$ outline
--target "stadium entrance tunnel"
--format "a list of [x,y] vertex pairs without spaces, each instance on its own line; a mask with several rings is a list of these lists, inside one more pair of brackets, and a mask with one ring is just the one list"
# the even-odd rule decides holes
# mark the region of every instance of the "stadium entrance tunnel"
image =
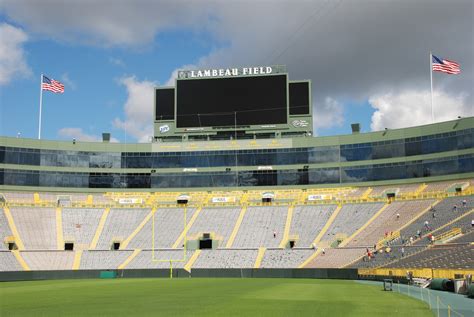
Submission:
[[214,240],[210,239],[204,239],[199,241],[199,249],[212,249],[212,241]]
[[116,241],[112,243],[111,250],[112,250],[116,251],[120,249],[120,247],[121,243],[117,241]]
[[64,245],[64,250],[69,251],[73,251],[74,249],[74,243],[72,242],[65,242]]

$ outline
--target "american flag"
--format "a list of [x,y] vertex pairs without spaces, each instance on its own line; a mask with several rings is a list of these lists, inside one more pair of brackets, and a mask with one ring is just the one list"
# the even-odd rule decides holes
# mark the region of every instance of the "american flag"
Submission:
[[459,63],[449,60],[439,58],[433,55],[432,56],[432,70],[434,71],[443,72],[449,74],[458,74],[461,72]]
[[54,80],[55,79],[50,79],[47,77],[43,75],[42,80],[42,89],[51,91],[55,93],[64,93],[64,85],[58,81]]

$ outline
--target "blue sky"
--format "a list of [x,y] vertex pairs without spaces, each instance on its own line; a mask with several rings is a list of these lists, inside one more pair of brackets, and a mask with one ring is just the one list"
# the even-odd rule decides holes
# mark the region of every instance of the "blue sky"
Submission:
[[474,10],[472,1],[454,1],[448,5],[442,1],[384,2],[360,1],[356,3],[343,1],[202,1],[198,7],[192,1],[116,1],[112,7],[109,1],[84,2],[72,0],[65,6],[54,0],[39,4],[34,1],[5,1],[0,6],[0,135],[37,138],[40,73],[65,83],[65,94],[44,93],[42,139],[76,139],[88,141],[98,140],[102,132],[111,132],[113,137],[120,142],[146,142],[152,134],[153,87],[172,83],[176,69],[286,64],[291,79],[311,79],[313,83],[313,109],[316,135],[350,134],[350,123],[361,122],[363,131],[403,127],[430,123],[428,51],[433,50],[437,55],[460,62],[462,74],[455,76],[434,73],[436,121],[452,120],[459,116],[474,116],[473,103]]

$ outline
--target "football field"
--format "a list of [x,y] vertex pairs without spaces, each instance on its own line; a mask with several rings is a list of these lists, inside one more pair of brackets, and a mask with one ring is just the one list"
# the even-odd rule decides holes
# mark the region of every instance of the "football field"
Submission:
[[198,316],[377,316],[432,316],[428,306],[422,302],[395,292],[383,292],[380,286],[362,284],[353,281],[304,279],[240,279],[177,278],[167,279],[56,280],[0,283],[0,316]]

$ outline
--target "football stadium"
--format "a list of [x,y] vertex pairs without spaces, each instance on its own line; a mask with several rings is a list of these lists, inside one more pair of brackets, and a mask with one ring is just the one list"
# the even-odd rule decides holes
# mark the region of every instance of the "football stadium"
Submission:
[[110,133],[103,133],[103,142],[61,141],[0,137],[0,260],[0,312],[2,316],[102,315],[230,316],[379,316],[473,316],[474,228],[474,117],[407,128],[361,133],[358,123],[352,124],[352,134],[314,137],[311,80],[289,80],[286,66],[257,67],[179,71],[174,87],[155,87],[154,138],[150,143],[110,143]]

